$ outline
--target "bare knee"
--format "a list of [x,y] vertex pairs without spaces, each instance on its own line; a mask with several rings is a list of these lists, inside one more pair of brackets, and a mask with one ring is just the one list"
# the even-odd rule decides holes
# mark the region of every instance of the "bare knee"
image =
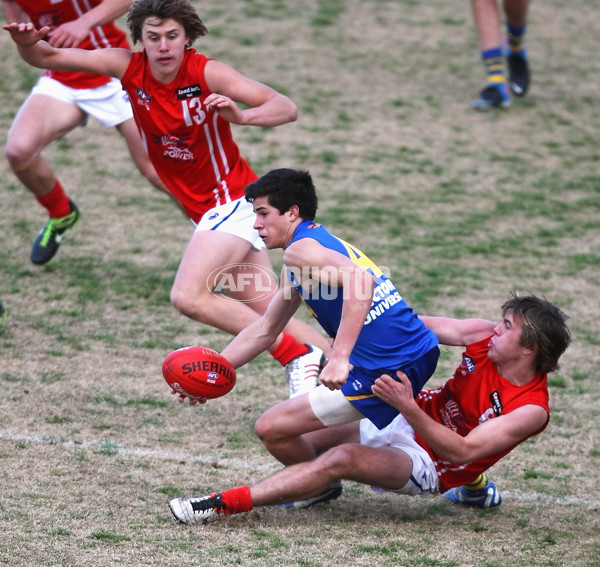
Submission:
[[173,307],[178,311],[185,315],[185,295],[179,288],[174,285],[171,290],[170,296],[170,300]]
[[170,300],[174,308],[184,315],[188,317],[203,323],[208,322],[208,312],[207,308],[209,301],[203,301],[201,297],[195,294],[186,286],[178,286],[176,283],[171,290]]
[[319,469],[332,478],[338,479],[351,477],[352,473],[356,466],[357,461],[360,457],[355,453],[356,445],[348,444],[343,444],[332,448],[317,457]]
[[255,427],[255,432],[257,436],[267,448],[284,444],[302,435],[302,431],[299,431],[297,427],[298,417],[290,417],[292,410],[286,405],[286,402],[281,402],[263,413],[256,422]]
[[15,172],[26,168],[32,160],[34,156],[34,148],[27,144],[14,141],[9,137],[6,144],[5,153],[6,158],[10,166]]
[[279,442],[283,439],[280,433],[280,429],[275,424],[274,420],[271,415],[271,410],[267,410],[257,421],[255,425],[255,432],[257,436],[263,444],[267,445]]

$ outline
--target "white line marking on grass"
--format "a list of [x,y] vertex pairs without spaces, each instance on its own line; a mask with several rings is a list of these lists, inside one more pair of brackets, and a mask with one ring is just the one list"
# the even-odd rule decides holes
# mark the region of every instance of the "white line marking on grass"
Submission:
[[95,452],[110,449],[121,455],[129,455],[163,460],[190,461],[212,466],[218,468],[231,468],[258,471],[273,472],[279,468],[276,463],[268,465],[252,462],[246,460],[197,454],[190,454],[173,451],[157,450],[138,447],[130,447],[116,444],[108,440],[90,442],[84,441],[74,441],[61,436],[41,435],[26,435],[0,431],[0,439],[16,442],[24,442],[57,445],[72,449],[83,449]]
[[600,502],[587,499],[584,500],[569,496],[561,497],[557,497],[545,494],[537,493],[525,493],[520,491],[502,490],[501,493],[503,499],[508,500],[506,499],[516,500],[524,502],[539,502],[547,504],[556,504],[575,505],[580,507],[594,510],[600,508]]
[[[24,442],[57,445],[73,449],[83,449],[96,452],[102,450],[111,449],[122,455],[129,455],[162,460],[192,461],[219,468],[232,468],[236,469],[263,472],[267,474],[274,472],[280,468],[276,462],[269,465],[252,462],[240,459],[219,458],[196,454],[192,455],[174,451],[157,450],[138,447],[130,447],[118,445],[108,441],[74,441],[58,436],[27,435],[0,431],[0,439],[16,442]],[[514,500],[522,502],[538,502],[547,504],[573,505],[593,510],[600,509],[600,501],[581,499],[569,496],[559,497],[538,493],[526,493],[519,491],[501,490],[504,500]]]

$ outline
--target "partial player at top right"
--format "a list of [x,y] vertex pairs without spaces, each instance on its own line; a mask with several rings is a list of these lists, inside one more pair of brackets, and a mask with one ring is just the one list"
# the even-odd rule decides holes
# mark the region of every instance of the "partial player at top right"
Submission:
[[506,22],[506,40],[503,44],[501,32],[501,15],[497,0],[471,0],[474,21],[478,35],[482,61],[486,71],[487,83],[472,105],[476,110],[487,111],[496,108],[508,108],[511,103],[511,94],[520,97],[525,95],[529,87],[530,79],[530,72],[527,51],[524,45],[528,11],[530,0],[503,0],[502,4]]

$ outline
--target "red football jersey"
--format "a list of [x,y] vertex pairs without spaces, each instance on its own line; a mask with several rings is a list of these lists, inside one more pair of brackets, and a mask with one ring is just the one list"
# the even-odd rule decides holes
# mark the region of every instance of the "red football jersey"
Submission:
[[[28,16],[37,29],[47,25],[54,29],[64,23],[78,19],[79,17],[101,3],[101,0],[16,0],[16,2]],[[87,37],[78,47],[84,49],[92,50],[111,47],[130,49],[126,34],[112,22],[103,25],[94,27],[90,32]],[[72,88],[78,88],[82,89],[93,88],[106,84],[110,78],[103,75],[75,72],[52,71],[46,70],[45,75],[51,77]]]
[[[490,337],[468,346],[463,355],[462,362],[452,377],[441,388],[430,390],[422,390],[416,401],[426,413],[438,422],[464,436],[482,422],[508,413],[519,407],[530,404],[539,405],[549,413],[549,398],[546,374],[539,372],[531,382],[523,386],[516,386],[501,376],[498,372],[496,366],[487,356]],[[499,453],[474,462],[461,464],[452,464],[444,460],[432,450],[420,436],[416,435],[417,441],[428,451],[435,463],[440,480],[440,491],[444,492],[453,487],[470,482],[514,448],[516,444]],[[547,427],[547,422],[531,436],[537,435]]]
[[130,98],[134,115],[151,160],[160,177],[176,199],[180,201],[191,219],[197,222],[208,209],[242,197],[246,186],[258,178],[240,154],[239,148],[233,139],[230,124],[211,108],[206,107],[204,100],[212,92],[206,83],[204,71],[209,58],[189,48],[185,54],[178,76],[168,85],[155,79],[151,71],[148,59],[144,51],[134,53],[131,61],[121,81]]

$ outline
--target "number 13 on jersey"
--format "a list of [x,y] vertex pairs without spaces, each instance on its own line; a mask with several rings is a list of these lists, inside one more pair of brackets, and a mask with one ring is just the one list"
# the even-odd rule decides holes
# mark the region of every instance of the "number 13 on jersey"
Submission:
[[195,97],[181,100],[182,111],[185,123],[187,126],[200,125],[206,120],[206,113],[202,107],[202,103],[199,97]]

